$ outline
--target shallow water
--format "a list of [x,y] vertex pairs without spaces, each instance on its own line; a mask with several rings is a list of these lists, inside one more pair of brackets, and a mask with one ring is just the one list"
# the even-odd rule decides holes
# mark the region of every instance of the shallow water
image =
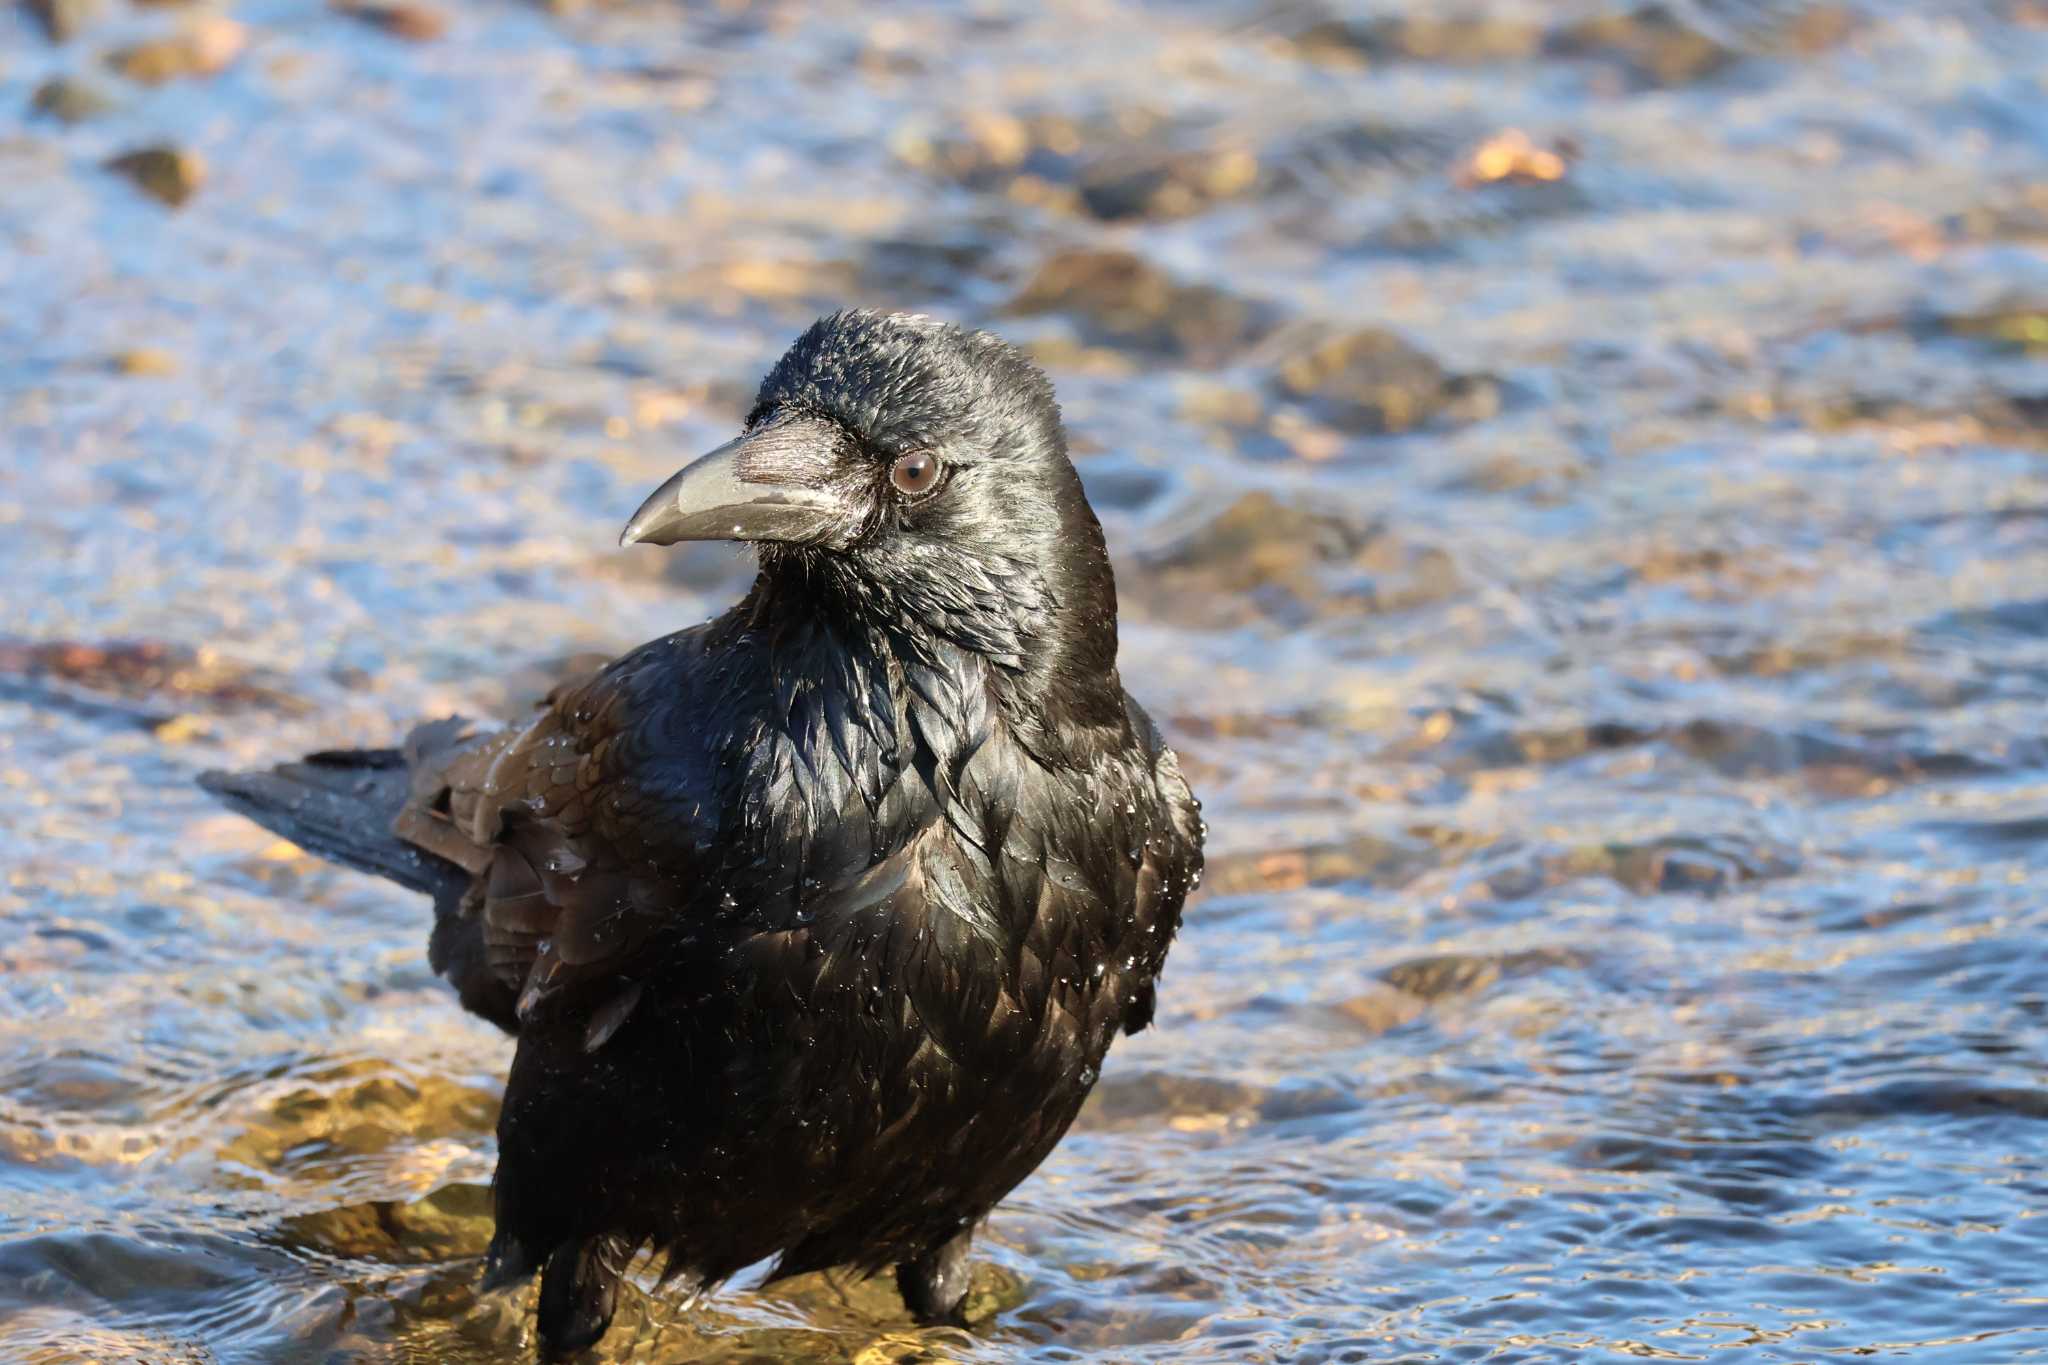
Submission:
[[[112,11],[60,46],[14,9],[0,21],[0,966],[0,1358],[35,1362],[516,1359],[527,1305],[473,1293],[505,1043],[460,1012],[424,968],[424,904],[305,857],[207,803],[193,772],[387,737],[417,715],[514,712],[571,664],[713,613],[744,581],[733,552],[618,553],[611,538],[647,487],[731,430],[764,364],[815,313],[854,300],[936,311],[1026,340],[1052,370],[1120,564],[1126,677],[1166,723],[1210,809],[1213,871],[1172,960],[1158,1028],[1118,1046],[1084,1121],[985,1234],[972,1332],[914,1329],[885,1284],[739,1285],[698,1311],[634,1296],[608,1345],[615,1360],[1330,1362],[1577,1359],[2010,1361],[2048,1357],[2048,734],[2048,11],[2034,0],[1428,6],[1062,3],[892,9],[785,5],[449,8],[445,35],[414,43],[307,0],[249,0],[226,68],[150,88],[105,73],[103,54],[175,28],[174,13]],[[205,182],[174,211],[102,164],[159,142],[203,157]],[[25,112],[53,74],[87,79],[116,107],[73,125]]]

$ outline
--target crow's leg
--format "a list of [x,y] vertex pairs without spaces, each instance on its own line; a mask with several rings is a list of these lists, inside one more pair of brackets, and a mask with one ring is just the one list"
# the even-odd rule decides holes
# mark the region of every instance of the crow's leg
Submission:
[[543,1275],[538,1310],[538,1326],[542,1360],[551,1362],[569,1360],[604,1336],[615,1312],[620,1279],[631,1257],[631,1248],[620,1238],[602,1235],[563,1243],[550,1254]]
[[896,1268],[897,1282],[905,1304],[920,1321],[965,1326],[962,1307],[968,1291],[970,1277],[968,1256],[974,1231],[973,1225],[969,1225],[944,1242]]

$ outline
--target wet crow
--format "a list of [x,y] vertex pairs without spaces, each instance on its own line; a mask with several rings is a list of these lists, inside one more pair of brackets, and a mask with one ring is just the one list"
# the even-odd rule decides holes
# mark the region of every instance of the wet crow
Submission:
[[767,374],[741,436],[688,465],[648,498],[624,531],[623,544],[730,538],[757,546],[760,574],[744,599],[718,619],[647,644],[551,695],[528,723],[488,732],[452,720],[420,726],[399,749],[324,752],[267,772],[206,774],[203,784],[233,807],[313,852],[434,896],[430,959],[470,1008],[518,1037],[500,1119],[490,1284],[541,1274],[538,1328],[544,1357],[571,1355],[606,1332],[626,1263],[644,1247],[694,1294],[772,1256],[778,1277],[836,1266],[870,1274],[894,1266],[906,1304],[923,1319],[957,1319],[967,1284],[966,1252],[977,1222],[1044,1159],[1074,1118],[1116,1033],[1144,1028],[1185,895],[1200,876],[1202,824],[1173,752],[1119,680],[1113,574],[1045,376],[1002,340],[923,318],[853,310],[814,324]]

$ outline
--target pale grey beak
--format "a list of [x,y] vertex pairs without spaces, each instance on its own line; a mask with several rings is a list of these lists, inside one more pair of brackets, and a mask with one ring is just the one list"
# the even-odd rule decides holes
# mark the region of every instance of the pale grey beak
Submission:
[[620,546],[638,543],[669,545],[688,540],[815,542],[831,539],[859,514],[833,479],[841,464],[843,439],[838,429],[823,421],[799,418],[768,423],[710,452],[681,469],[646,499],[621,533]]

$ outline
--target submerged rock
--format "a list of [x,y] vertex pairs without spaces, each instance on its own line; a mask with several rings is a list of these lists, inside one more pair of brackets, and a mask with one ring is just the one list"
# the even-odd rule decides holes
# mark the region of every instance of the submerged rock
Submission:
[[212,14],[191,19],[175,34],[116,50],[107,57],[108,63],[123,76],[140,83],[154,85],[180,79],[210,77],[223,71],[240,56],[247,43],[247,28],[233,20]]
[[482,1185],[450,1184],[414,1201],[376,1200],[296,1215],[285,1219],[278,1235],[289,1245],[332,1255],[392,1264],[426,1264],[479,1255],[487,1248],[493,1229],[489,1189]]
[[1432,357],[1391,332],[1369,327],[1334,337],[1302,351],[1280,365],[1272,381],[1276,393],[1305,407],[1313,417],[1342,431],[1369,434],[1400,433],[1441,418],[1476,420],[1498,411],[1498,387],[1483,376],[1454,376]]
[[[209,651],[156,641],[31,641],[0,637],[0,688],[18,695],[61,702],[71,698],[100,697],[133,703],[168,700],[181,709],[197,705],[219,713],[250,710],[303,711],[304,703],[276,687],[272,678],[219,657]],[[155,727],[172,718],[163,713],[139,710],[132,713],[139,722]]]
[[984,272],[995,253],[993,241],[1004,225],[998,220],[873,239],[862,244],[861,254],[854,264],[858,286],[865,296],[881,299],[943,299],[959,293]]
[[1344,194],[1355,185],[1358,169],[1436,163],[1448,152],[1443,134],[1401,122],[1353,118],[1268,134],[1236,128],[1218,129],[1209,119],[1167,118],[1139,108],[1122,108],[1087,119],[989,113],[967,119],[965,129],[905,128],[893,139],[897,155],[911,166],[982,194],[1108,223],[1183,219],[1228,204],[1244,204],[1277,193]]
[[1652,4],[1621,13],[1594,16],[1553,33],[1546,45],[1550,54],[1597,59],[1617,67],[1634,86],[1665,87],[1693,83],[1722,71],[1739,59],[1739,53],[1675,16],[1662,4]]
[[1218,364],[1268,333],[1276,320],[1271,307],[1211,286],[1186,284],[1130,251],[1075,249],[1050,256],[1005,310],[1014,315],[1057,313],[1070,317],[1086,341],[1204,366]]
[[1908,329],[1922,338],[1937,337],[1967,338],[1984,344],[1994,350],[2029,356],[2048,355],[2048,299],[2038,303],[2016,302],[1972,312],[1930,313],[1913,318]]
[[1783,6],[1726,7],[1711,31],[1690,18],[1690,7],[1666,2],[1632,6],[1619,13],[1598,15],[1555,30],[1544,43],[1548,54],[1589,59],[1611,65],[1632,87],[1649,88],[1684,86],[1714,77],[1749,55],[1769,53],[1815,54],[1845,42],[1856,25],[1849,8],[1830,4]]
[[1685,86],[1715,76],[1752,53],[1784,51],[1808,54],[1834,46],[1846,37],[1854,22],[1847,7],[1829,4],[1714,6],[1712,28],[1693,20],[1691,6],[1666,0],[1610,6],[1554,6],[1550,22],[1541,22],[1542,6],[1529,11],[1531,16],[1435,13],[1436,6],[1415,6],[1408,15],[1360,16],[1333,5],[1287,6],[1274,16],[1289,45],[1303,58],[1326,65],[1364,67],[1402,61],[1464,66],[1517,62],[1543,56],[1581,58],[1607,66],[1634,88]]
[[1424,844],[1412,840],[1388,839],[1370,834],[1360,834],[1342,840],[1270,847],[1255,852],[1227,853],[1215,859],[1204,880],[1212,894],[1233,895],[1247,892],[1296,890],[1308,886],[1333,886],[1349,882],[1364,882],[1383,887],[1402,885],[1434,864],[1436,855]]
[[1504,182],[1517,183],[1545,183],[1563,179],[1575,149],[1569,143],[1552,146],[1541,145],[1520,129],[1509,128],[1489,138],[1474,149],[1457,173],[1457,182],[1468,187]]
[[130,151],[106,162],[107,168],[127,177],[146,193],[171,207],[181,207],[203,184],[207,174],[205,162],[198,154],[167,145],[162,145]]
[[1288,40],[1302,57],[1327,64],[1358,65],[1407,60],[1463,65],[1516,60],[1534,55],[1542,46],[1543,30],[1538,24],[1513,18],[1480,15],[1448,16],[1424,13],[1368,18],[1319,9],[1301,17]]
[[1251,492],[1239,498],[1215,517],[1161,549],[1141,557],[1137,571],[1124,578],[1125,594],[1140,612],[1189,626],[1223,628],[1264,620],[1295,627],[1326,615],[1398,610],[1440,599],[1462,590],[1464,580],[1445,551],[1408,540],[1384,527],[1281,500],[1266,492]]
[[1384,169],[1409,170],[1439,163],[1457,144],[1440,129],[1394,120],[1353,117],[1271,131],[1217,126],[1211,118],[1165,117],[1140,108],[1127,107],[1084,118],[987,112],[968,117],[963,128],[905,127],[891,140],[901,161],[977,193],[1103,222],[1164,221],[1186,218],[1226,204],[1247,204],[1276,194],[1347,195],[1362,177]]
[[447,16],[442,12],[422,4],[402,3],[338,3],[336,7],[339,11],[396,37],[415,42],[433,41],[445,35],[448,25]]
[[1147,566],[1159,572],[1198,570],[1210,576],[1217,588],[1247,592],[1317,563],[1342,561],[1357,555],[1371,538],[1371,530],[1339,514],[1313,510],[1282,501],[1263,491],[1243,495],[1219,514],[1167,548],[1147,558]]
[[1379,974],[1382,982],[1423,1002],[1435,1002],[1483,994],[1512,979],[1558,970],[1580,971],[1592,962],[1587,954],[1570,948],[1545,947],[1499,954],[1468,952],[1450,952],[1424,955],[1395,964]]
[[1063,118],[1021,115],[999,110],[974,110],[944,128],[914,123],[898,129],[890,139],[897,158],[915,168],[974,190],[1004,192],[1015,199],[1040,197],[1031,191],[1020,191],[1017,182],[1026,178],[1043,187],[1070,183],[1076,175],[1083,147],[1095,141],[1095,131]]
[[1076,183],[1081,204],[1094,217],[1107,221],[1148,218],[1167,219],[1188,216],[1214,203],[1244,195],[1260,183],[1261,169],[1258,155],[1243,146],[1228,145],[1191,151],[1144,151],[1114,155],[1086,166]]
[[89,82],[76,78],[59,76],[46,81],[36,91],[30,104],[34,112],[58,119],[66,123],[83,122],[109,112],[114,106],[114,101],[105,91]]
[[1140,107],[1124,107],[1085,118],[977,110],[958,128],[905,127],[892,139],[898,156],[910,165],[975,191],[1104,221],[1182,218],[1218,202],[1253,194],[1264,181],[1258,148],[1236,137],[1219,137],[1202,121],[1167,118]]
[[25,0],[26,6],[53,42],[65,42],[105,17],[108,7],[107,0]]
[[160,348],[147,346],[128,349],[116,353],[111,359],[112,366],[117,373],[132,377],[166,377],[177,374],[179,367],[178,359],[175,353]]

